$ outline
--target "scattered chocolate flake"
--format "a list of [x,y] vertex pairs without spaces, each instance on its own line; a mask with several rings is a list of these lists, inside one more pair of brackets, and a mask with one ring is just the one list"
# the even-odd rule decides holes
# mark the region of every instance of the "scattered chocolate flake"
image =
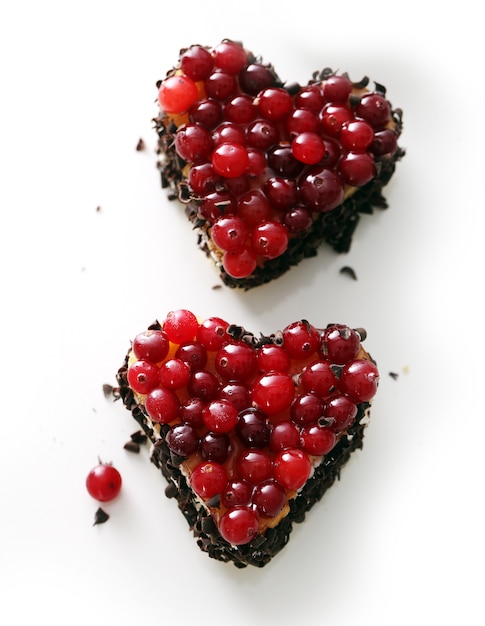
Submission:
[[140,430],[138,430],[131,435],[131,441],[138,444],[142,444],[146,443],[147,439],[147,435]]
[[101,206],[98,205],[96,208],[96,212],[100,212],[101,210]]
[[397,380],[399,375],[398,374],[398,373],[393,372],[389,372],[389,376],[395,380]]
[[94,526],[96,525],[105,523],[109,518],[110,517],[102,508],[98,508],[96,512],[95,513],[95,519],[93,525]]
[[344,266],[340,269],[340,272],[341,274],[345,274],[352,278],[353,280],[357,280],[357,276],[355,271],[352,267],[348,266]]
[[124,444],[123,448],[128,451],[131,452],[135,453],[139,453],[140,449],[140,447],[138,443],[134,441],[129,441]]
[[218,290],[222,288],[222,285],[220,284],[215,284],[217,285],[213,285],[212,290]]
[[145,148],[145,142],[140,138],[136,146],[136,151],[143,151]]
[[114,389],[115,388],[111,385],[109,384],[103,384],[103,392],[105,396],[105,397],[109,397],[113,395]]

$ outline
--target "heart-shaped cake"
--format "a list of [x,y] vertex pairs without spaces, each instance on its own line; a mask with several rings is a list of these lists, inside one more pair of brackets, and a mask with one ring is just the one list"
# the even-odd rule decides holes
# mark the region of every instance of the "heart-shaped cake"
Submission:
[[374,207],[387,207],[382,191],[394,172],[396,163],[405,153],[397,143],[402,130],[402,111],[392,106],[381,83],[371,86],[368,77],[353,83],[346,73],[336,73],[328,68],[315,73],[307,85],[283,83],[271,65],[265,64],[237,42],[225,40],[212,49],[197,44],[181,51],[177,63],[157,85],[160,110],[154,122],[159,137],[158,146],[162,185],[185,205],[188,218],[198,232],[198,243],[219,269],[222,280],[227,286],[248,289],[273,280],[307,257],[314,256],[324,241],[339,252],[348,252],[360,213],[372,213]]
[[291,323],[280,332],[257,336],[218,317],[199,320],[191,311],[172,310],[162,322],[157,321],[135,337],[117,374],[118,393],[153,445],[151,459],[168,481],[167,496],[175,498],[202,550],[219,561],[232,561],[237,567],[264,566],[287,544],[294,522],[301,522],[308,511],[334,482],[353,451],[362,447],[371,401],[377,390],[379,375],[375,362],[362,346],[366,331],[336,323],[320,330],[305,319]]

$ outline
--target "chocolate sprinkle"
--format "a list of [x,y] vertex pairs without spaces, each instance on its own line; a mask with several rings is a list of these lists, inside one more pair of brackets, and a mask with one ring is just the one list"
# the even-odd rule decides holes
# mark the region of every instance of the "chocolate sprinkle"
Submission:
[[345,274],[352,278],[353,280],[357,280],[357,276],[355,271],[352,267],[348,266],[344,266],[340,269],[340,272],[341,274]]
[[145,148],[145,144],[143,140],[143,139],[140,138],[136,146],[136,151],[143,151]]
[[102,508],[98,508],[96,512],[95,513],[95,517],[94,521],[93,526],[105,523],[109,518],[110,517]]
[[139,444],[134,441],[129,441],[124,444],[123,448],[128,451],[131,452],[135,453],[139,453],[140,449],[140,448]]
[[393,372],[389,372],[389,375],[392,379],[397,380],[399,376],[398,373]]

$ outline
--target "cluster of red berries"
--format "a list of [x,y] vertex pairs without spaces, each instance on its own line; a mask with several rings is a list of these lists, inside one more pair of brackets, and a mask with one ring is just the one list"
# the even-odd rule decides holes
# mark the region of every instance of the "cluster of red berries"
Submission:
[[258,264],[280,256],[287,250],[289,239],[309,229],[316,215],[331,211],[341,204],[349,187],[361,187],[376,177],[376,161],[385,155],[393,155],[397,149],[397,133],[394,129],[391,106],[382,91],[371,92],[351,82],[347,76],[328,72],[304,87],[285,88],[270,67],[259,62],[238,43],[226,40],[211,50],[197,44],[181,52],[178,69],[160,83],[158,100],[163,113],[175,126],[175,149],[179,156],[190,165],[187,181],[193,195],[200,199],[199,217],[210,225],[213,242],[221,250],[223,267],[231,277],[240,278],[251,276]]
[[153,423],[170,425],[165,441],[172,454],[185,459],[183,465],[192,489],[212,511],[222,537],[234,545],[247,543],[271,521],[283,514],[289,499],[304,485],[312,473],[315,459],[329,453],[354,420],[360,403],[369,402],[375,394],[379,378],[378,370],[361,346],[362,335],[348,326],[335,324],[321,331],[305,320],[292,323],[276,335],[259,339],[215,316],[199,321],[192,312],[183,309],[170,312],[161,324],[137,335],[133,341],[127,374],[128,383]]

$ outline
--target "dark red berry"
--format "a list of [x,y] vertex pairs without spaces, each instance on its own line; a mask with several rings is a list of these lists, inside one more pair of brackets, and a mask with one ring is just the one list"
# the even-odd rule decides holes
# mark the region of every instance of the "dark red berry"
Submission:
[[122,479],[118,470],[109,464],[99,463],[88,474],[86,480],[86,487],[89,494],[95,499],[101,502],[107,502],[112,500],[117,497],[120,492],[122,485]]

